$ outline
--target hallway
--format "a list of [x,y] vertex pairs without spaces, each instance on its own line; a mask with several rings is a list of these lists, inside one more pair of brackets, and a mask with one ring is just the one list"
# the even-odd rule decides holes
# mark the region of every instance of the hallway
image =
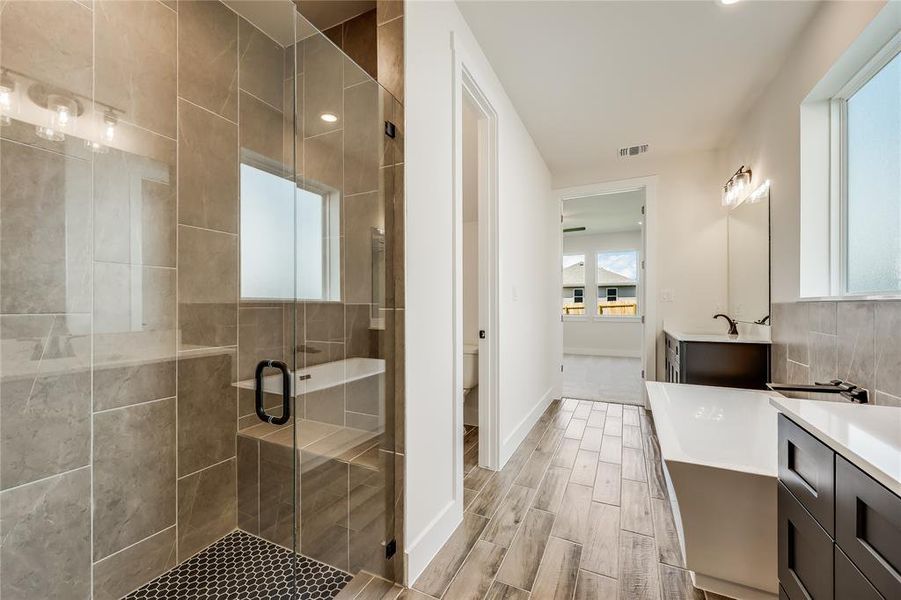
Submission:
[[[496,473],[474,466],[464,478],[464,521],[403,598],[494,599],[676,599],[705,600],[705,594],[692,586],[682,558],[668,501],[652,418],[642,407],[568,399],[552,403],[502,470]],[[708,594],[706,600],[721,600],[719,596]]]

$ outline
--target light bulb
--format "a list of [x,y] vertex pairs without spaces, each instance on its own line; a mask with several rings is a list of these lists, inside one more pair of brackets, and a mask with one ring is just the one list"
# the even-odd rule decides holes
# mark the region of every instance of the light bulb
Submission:
[[334,123],[338,121],[337,115],[330,113],[323,113],[320,115],[320,119],[328,123]]
[[116,116],[112,112],[108,112],[104,115],[103,122],[104,120],[103,140],[108,144],[112,142],[115,136],[116,128],[118,122]]
[[65,129],[68,125],[70,116],[69,112],[68,107],[61,106],[57,107],[57,111],[56,122],[59,129]]

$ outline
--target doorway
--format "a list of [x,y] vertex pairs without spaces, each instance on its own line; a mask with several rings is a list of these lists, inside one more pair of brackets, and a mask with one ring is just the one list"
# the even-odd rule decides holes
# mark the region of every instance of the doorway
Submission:
[[645,186],[632,186],[624,189],[584,191],[561,196],[561,318],[563,325],[563,397],[635,405],[644,405],[643,383],[646,366],[645,316],[646,308],[646,218],[647,190]]
[[497,469],[499,465],[497,346],[497,269],[496,132],[496,115],[491,105],[461,61],[459,67],[458,105],[455,130],[457,159],[454,211],[455,236],[454,271],[455,297],[455,399],[459,409],[456,417],[461,481],[477,467]]

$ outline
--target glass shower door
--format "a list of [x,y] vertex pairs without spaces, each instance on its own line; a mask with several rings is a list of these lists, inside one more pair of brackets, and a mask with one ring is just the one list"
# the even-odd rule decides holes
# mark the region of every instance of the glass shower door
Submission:
[[400,321],[393,292],[395,159],[390,123],[397,103],[338,46],[353,36],[320,33],[300,16],[291,0],[227,1],[9,0],[0,3],[0,598],[245,597],[307,597],[314,586],[331,594],[361,569],[394,578],[394,394]]

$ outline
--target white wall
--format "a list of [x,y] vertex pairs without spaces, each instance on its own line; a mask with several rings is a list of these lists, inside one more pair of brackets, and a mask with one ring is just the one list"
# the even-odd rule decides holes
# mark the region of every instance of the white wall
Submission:
[[756,182],[771,180],[770,196],[772,221],[772,302],[788,302],[797,300],[799,295],[800,227],[800,137],[799,112],[801,103],[810,91],[885,4],[881,1],[871,2],[862,0],[850,2],[824,2],[800,36],[777,75],[744,117],[740,133],[724,147],[721,159],[725,172],[742,164],[752,169]]
[[657,308],[654,326],[657,333],[657,378],[662,380],[664,373],[662,334],[663,326],[697,332],[724,332],[722,324],[712,321],[712,315],[725,309],[727,288],[726,212],[721,205],[720,187],[732,172],[723,174],[714,151],[655,157],[652,149],[650,154],[630,159],[614,159],[599,162],[596,167],[588,171],[562,173],[554,178],[555,189],[657,175],[655,229],[646,231],[648,236],[656,236],[657,253],[646,256],[647,265],[655,264],[657,294],[655,299]]
[[[411,2],[406,5],[405,71],[406,121],[406,307],[406,547],[409,582],[415,579],[462,519],[462,494],[455,493],[455,447],[463,431],[454,430],[452,251],[453,153],[453,59],[451,44],[464,48],[474,64],[467,65],[498,116],[498,244],[500,320],[495,334],[499,348],[501,459],[504,463],[551,398],[560,395],[561,330],[558,315],[559,277],[559,206],[551,193],[550,174],[535,146],[453,2]],[[557,272],[556,278],[537,275]]]
[[627,319],[617,321],[610,319],[601,320],[596,319],[591,308],[596,299],[596,252],[601,251],[610,251],[634,249],[639,250],[639,261],[642,257],[642,242],[640,230],[590,235],[564,235],[563,240],[563,254],[585,254],[586,270],[586,286],[585,299],[590,313],[583,319],[569,319],[564,322],[563,335],[563,347],[565,353],[607,356],[641,357],[642,325],[638,321]]

